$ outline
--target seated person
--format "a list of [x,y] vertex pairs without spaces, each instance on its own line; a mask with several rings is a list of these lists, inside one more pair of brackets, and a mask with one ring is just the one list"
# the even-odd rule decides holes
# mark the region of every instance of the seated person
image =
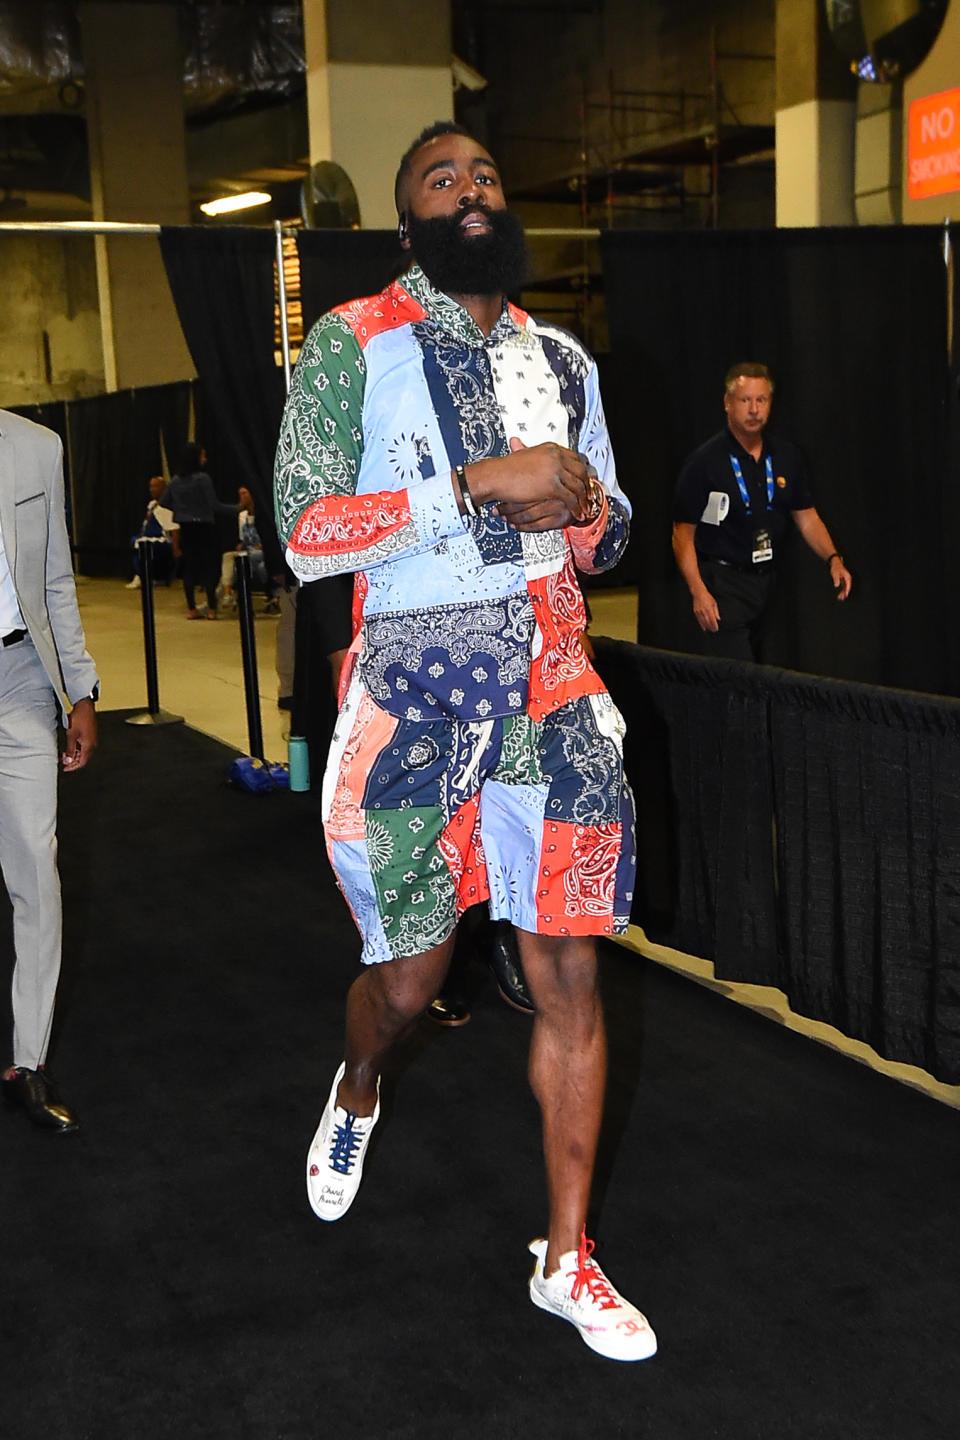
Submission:
[[247,487],[241,486],[238,490],[238,500],[240,507],[238,518],[239,541],[235,549],[223,553],[220,591],[223,604],[228,608],[236,605],[234,590],[236,553],[245,552],[250,556],[251,581],[253,585],[267,594],[268,600],[266,608],[268,613],[279,613],[279,603],[277,597],[279,586],[267,572],[261,540],[255,521],[254,501],[251,493]]
[[179,527],[175,524],[172,511],[158,504],[167,484],[161,474],[150,478],[149,485],[150,497],[139,532],[132,538],[134,575],[126,588],[139,589],[141,585],[141,556],[138,541],[142,539],[150,540],[153,546],[151,554],[153,578],[169,585],[174,574],[179,550]]

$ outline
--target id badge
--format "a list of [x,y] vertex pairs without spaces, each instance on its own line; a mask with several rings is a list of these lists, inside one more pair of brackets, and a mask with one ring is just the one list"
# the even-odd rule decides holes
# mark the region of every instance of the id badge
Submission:
[[765,530],[761,529],[756,532],[753,540],[752,563],[757,564],[772,561],[773,557],[773,549],[771,535]]

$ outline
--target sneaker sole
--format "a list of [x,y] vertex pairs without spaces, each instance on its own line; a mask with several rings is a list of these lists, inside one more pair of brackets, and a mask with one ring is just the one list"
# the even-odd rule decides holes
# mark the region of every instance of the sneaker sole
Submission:
[[651,1358],[657,1353],[657,1344],[655,1338],[651,1337],[653,1347],[645,1349],[643,1353],[625,1354],[615,1352],[604,1346],[604,1336],[595,1334],[582,1328],[572,1317],[557,1309],[541,1296],[531,1280],[529,1287],[530,1298],[535,1305],[546,1313],[563,1320],[576,1329],[582,1340],[591,1350],[605,1358],[621,1362],[637,1362]]

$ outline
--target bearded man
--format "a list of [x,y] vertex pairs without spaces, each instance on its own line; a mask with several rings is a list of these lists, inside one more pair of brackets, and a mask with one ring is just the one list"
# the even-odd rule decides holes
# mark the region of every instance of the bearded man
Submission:
[[364,969],[348,993],[345,1051],[307,1159],[307,1196],[320,1219],[337,1221],[353,1203],[379,1106],[379,1075],[389,1054],[442,988],[460,914],[486,900],[492,917],[513,923],[535,1012],[528,1073],[541,1110],[549,1199],[548,1235],[529,1246],[536,1259],[528,1293],[536,1305],[573,1323],[589,1347],[611,1358],[636,1361],[655,1353],[656,1340],[644,1316],[616,1292],[592,1257],[585,1222],[604,1093],[606,1055],[594,936],[621,933],[628,924],[635,863],[632,801],[622,770],[622,722],[579,642],[586,620],[573,565],[589,574],[613,566],[626,546],[630,511],[616,478],[593,362],[575,338],[507,303],[523,282],[526,258],[521,224],[507,208],[496,166],[484,148],[457,125],[439,121],[419,135],[401,161],[396,184],[400,242],[415,263],[380,295],[340,306],[316,323],[301,353],[281,429],[275,476],[277,518],[289,565],[303,583],[346,571],[355,573],[355,637],[342,672],[339,716],[324,783],[324,823],[331,862],[363,938]]

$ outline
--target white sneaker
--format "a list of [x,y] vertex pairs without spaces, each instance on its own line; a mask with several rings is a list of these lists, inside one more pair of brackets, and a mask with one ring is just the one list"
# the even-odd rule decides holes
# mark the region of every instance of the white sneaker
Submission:
[[544,1277],[543,1268],[548,1246],[547,1239],[535,1239],[527,1247],[537,1260],[529,1283],[530,1298],[536,1306],[575,1325],[586,1345],[605,1357],[622,1361],[638,1361],[651,1357],[657,1350],[656,1337],[643,1314],[616,1291],[597,1264],[590,1258],[594,1245],[583,1233],[579,1249],[561,1255],[558,1270],[549,1277]]
[[345,1070],[345,1064],[341,1063],[334,1080],[326,1106],[308,1152],[306,1177],[309,1202],[315,1214],[323,1220],[332,1221],[342,1218],[352,1203],[359,1187],[367,1145],[380,1113],[378,1078],[376,1108],[370,1117],[359,1117],[336,1104],[337,1091]]
[[126,589],[135,590],[141,588],[141,578],[139,575],[135,575],[131,581],[125,586]]

